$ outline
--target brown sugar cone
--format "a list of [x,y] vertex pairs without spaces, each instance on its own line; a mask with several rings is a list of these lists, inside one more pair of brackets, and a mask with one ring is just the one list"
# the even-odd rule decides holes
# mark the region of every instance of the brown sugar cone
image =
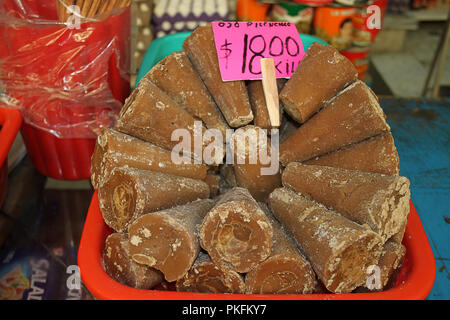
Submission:
[[209,198],[209,188],[207,184],[200,180],[182,177],[161,173],[126,167],[118,167],[113,169],[109,177],[98,190],[98,194],[100,207],[105,223],[118,232],[124,232],[130,223],[139,216],[147,212],[152,212],[187,203],[199,199]]
[[215,264],[219,265],[228,264],[235,272],[245,273],[251,270],[262,261],[264,261],[270,254],[272,247],[272,239],[273,233],[270,222],[255,200],[251,196],[247,189],[236,187],[229,191],[220,198],[212,210],[208,213],[203,222],[200,229],[200,241],[202,248],[206,250]]
[[367,275],[367,279],[365,284],[354,291],[356,292],[374,292],[387,290],[394,286],[398,273],[401,268],[406,252],[406,248],[401,244],[390,240],[385,243],[377,265],[379,272],[374,269]]
[[214,197],[218,195],[220,190],[220,187],[221,179],[219,174],[208,172],[204,180],[208,185],[210,190],[210,193],[211,197]]
[[234,271],[230,268],[224,265],[218,266],[214,264],[208,255],[201,252],[190,270],[180,279],[176,281],[176,287],[177,291],[182,292],[218,293],[225,293],[240,294],[245,292],[245,286],[243,278],[240,274]]
[[250,123],[253,119],[253,114],[251,108],[245,83],[244,81],[222,81],[212,28],[211,24],[196,28],[190,36],[183,42],[183,48],[192,63],[197,71],[226,120],[231,127],[239,127]]
[[282,123],[280,127],[280,144],[290,136],[296,132],[299,127],[298,123],[290,119],[291,118],[284,115],[283,114]]
[[[271,129],[272,127],[270,120],[263,88],[262,81],[260,80],[253,80],[248,82],[247,87],[251,106],[254,117],[253,123],[257,126],[264,129]],[[286,79],[277,79],[277,83],[279,91],[279,93],[286,82]]]
[[128,230],[130,242],[130,254],[133,260],[139,263],[144,264],[159,270],[163,273],[166,280],[170,282],[180,279],[191,267],[200,252],[200,247],[197,234],[197,227],[202,222],[205,215],[214,206],[214,201],[210,199],[202,199],[187,204],[156,212],[147,213],[137,218],[129,225]]
[[398,243],[402,243],[406,229],[407,223],[407,219],[405,219],[402,223],[401,227],[400,227],[398,232],[393,235],[393,236],[389,239]]
[[220,131],[224,138],[229,127],[226,122],[208,91],[186,55],[183,51],[176,51],[165,58],[152,68],[145,77],[154,83],[165,92],[170,97],[182,107],[195,117],[203,121],[205,125],[208,129],[216,129]]
[[273,231],[273,245],[271,255],[248,273],[245,278],[246,292],[250,294],[304,294],[313,293],[317,285],[316,276],[310,264],[299,251],[294,241],[284,230],[264,203],[259,204],[268,217],[271,223]]
[[[190,136],[191,144],[190,152],[194,154],[195,148],[191,145],[195,138],[194,133],[194,126],[195,118],[177,104],[165,93],[154,84],[146,79],[142,79],[125,103],[120,113],[115,129],[119,131],[155,144],[171,151],[180,141],[172,141],[172,133],[177,129],[186,129]],[[204,129],[202,126],[200,133],[203,133]]]
[[272,192],[269,198],[269,206],[277,219],[285,229],[295,240],[311,264],[316,274],[328,290],[334,293],[347,293],[362,285],[366,279],[366,271],[369,266],[376,264],[381,253],[382,245],[382,240],[380,236],[366,227],[353,222],[339,214],[329,210],[319,204],[304,197],[287,188],[278,188]]
[[134,288],[143,289],[150,289],[162,282],[163,276],[161,272],[147,266],[134,262],[130,256],[130,245],[127,236],[122,233],[112,233],[107,238],[105,242],[105,248],[102,255],[102,260],[105,271],[110,277],[123,284]]
[[171,152],[156,145],[122,133],[112,129],[107,128],[98,136],[91,162],[91,181],[95,189],[98,189],[108,177],[113,168],[123,166],[127,166],[139,169],[170,174],[202,180],[206,178],[207,166],[202,164],[194,164],[192,160],[188,158],[186,163],[176,164],[171,160]]
[[381,276],[383,288],[385,290],[393,287],[397,279],[398,274],[402,266],[406,253],[406,247],[401,244],[394,241],[388,240],[385,244],[380,258],[378,264],[381,270]]
[[316,42],[312,44],[299,64],[294,73],[284,87],[280,94],[280,98],[284,109],[292,118],[300,123],[304,123],[331,98],[348,84],[357,80],[358,73],[351,61],[346,58],[342,55],[334,48],[328,45],[323,45]]
[[307,164],[329,166],[347,169],[391,175],[399,175],[400,163],[397,151],[392,134],[388,132],[382,134],[332,152],[312,159],[303,163]]
[[225,164],[220,167],[220,174],[223,179],[225,183],[227,188],[233,188],[238,186],[237,183],[235,174],[234,170],[234,166],[229,164]]
[[409,212],[410,191],[409,187],[410,183],[406,177],[393,176],[322,166],[309,165],[293,162],[286,167],[282,177],[283,185],[311,198],[327,207],[337,211],[346,217],[360,224],[366,224],[374,231],[381,235],[385,241],[400,230]]
[[379,134],[390,131],[390,127],[385,120],[385,115],[378,102],[376,97],[367,85],[360,81],[357,81],[343,90],[334,98],[319,112],[307,122],[300,126],[298,130],[281,143],[280,148],[280,161],[285,165],[290,162],[295,161],[305,161],[317,156],[322,155],[348,145],[350,145]]
[[[248,189],[251,195],[258,201],[265,201],[270,193],[276,188],[281,186],[281,176],[278,159],[277,157],[271,157],[271,142],[265,131],[257,126],[247,125],[247,126],[237,129],[232,137],[232,141],[234,158],[234,164],[233,168],[238,186]],[[268,157],[261,162],[261,154]],[[266,163],[266,159],[270,161],[270,163]]]

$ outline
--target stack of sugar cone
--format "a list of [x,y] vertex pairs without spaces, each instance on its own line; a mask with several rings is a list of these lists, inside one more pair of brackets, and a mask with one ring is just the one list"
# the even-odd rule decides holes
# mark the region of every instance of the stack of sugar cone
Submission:
[[379,234],[385,241],[400,232],[401,232],[409,212],[409,203],[410,197],[409,180],[404,177],[386,175],[324,166],[306,165],[296,162],[292,162],[286,168],[282,176],[283,185],[313,199],[329,208],[337,211],[346,217],[360,224],[367,224],[371,229]]
[[304,123],[331,98],[344,87],[357,79],[357,72],[352,63],[331,46],[313,43],[289,80],[283,88],[280,94],[280,100],[284,106],[284,110],[295,120],[300,123]]
[[[409,211],[409,180],[399,176],[399,159],[391,132],[377,98],[367,85],[358,80],[352,63],[331,47],[314,44],[290,79],[279,92],[283,118],[279,127],[282,139],[274,171],[268,175],[264,174],[273,161],[268,164],[261,158],[261,151],[276,150],[275,133],[266,140],[258,140],[263,130],[271,127],[262,83],[254,82],[246,86],[244,81],[222,82],[220,75],[211,24],[199,28],[183,43],[184,51],[175,52],[159,62],[142,80],[127,100],[113,129],[106,129],[99,137],[92,161],[92,181],[98,192],[104,222],[117,232],[117,251],[127,250],[133,271],[137,263],[144,274],[149,268],[168,281],[175,281],[179,291],[230,293],[287,293],[302,294],[322,292],[346,293],[365,288],[368,267],[379,265],[390,282],[401,263],[405,249],[401,245]],[[208,129],[214,129],[223,135],[235,155],[233,164],[220,165],[225,155],[219,151],[213,164],[207,161],[204,154],[210,146],[201,138],[201,149],[195,142],[199,134],[205,136]],[[190,150],[181,163],[174,163],[172,157],[180,140],[172,139],[176,129],[184,129],[190,136]],[[76,1],[86,16],[106,12],[119,5],[120,1],[92,1],[87,11],[86,1]],[[259,156],[255,162],[250,162],[251,154],[245,136],[251,130],[259,135],[253,144]],[[113,272],[136,286],[146,286],[129,274],[128,266],[124,273]],[[230,128],[240,129],[229,135]],[[273,151],[265,153],[272,159]],[[120,260],[111,259],[112,266]],[[239,150],[244,161],[239,161]]]
[[125,166],[114,168],[104,183],[100,186],[98,191],[99,201],[104,220],[109,226],[118,232],[124,232],[130,223],[146,212],[150,212],[170,208],[174,206],[188,203],[195,200],[209,198],[210,194],[209,186],[204,182],[200,180],[151,171],[132,168]]
[[361,81],[357,81],[352,84],[343,90],[310,119],[300,127],[280,145],[280,160],[284,166],[293,161],[305,161],[380,134],[391,130],[385,119],[385,116],[374,93]]
[[354,222],[335,212],[287,188],[278,188],[273,191],[268,200],[270,209],[286,230],[296,241],[310,262],[315,272],[327,290],[336,293],[348,293],[365,283],[367,268],[377,262],[382,250],[382,240],[380,236],[366,227]]
[[314,158],[303,163],[307,164],[322,165],[327,166],[364,171],[389,175],[398,175],[400,168],[399,158],[392,134],[388,132],[370,138],[357,143]]

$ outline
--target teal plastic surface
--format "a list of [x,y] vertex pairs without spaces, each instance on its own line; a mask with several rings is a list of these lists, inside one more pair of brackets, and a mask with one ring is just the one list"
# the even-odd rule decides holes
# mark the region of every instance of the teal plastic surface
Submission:
[[[136,85],[138,84],[140,80],[144,77],[151,68],[160,61],[173,52],[182,50],[182,45],[184,41],[192,32],[182,32],[164,36],[153,41],[148,49],[142,62],[137,76]],[[306,53],[310,46],[314,42],[318,42],[322,44],[327,44],[327,42],[316,37],[311,35],[304,34],[300,34],[301,39]]]

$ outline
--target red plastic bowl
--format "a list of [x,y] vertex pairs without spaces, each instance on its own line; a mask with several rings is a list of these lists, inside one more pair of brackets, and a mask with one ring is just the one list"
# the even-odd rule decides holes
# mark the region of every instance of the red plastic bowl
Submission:
[[5,198],[7,190],[8,166],[7,161],[7,157],[10,149],[13,143],[22,124],[22,120],[20,112],[17,110],[2,108],[0,107],[0,174],[0,207],[1,207]]
[[406,255],[395,286],[391,289],[383,292],[369,293],[334,294],[279,295],[222,294],[196,293],[136,289],[119,283],[111,278],[103,269],[101,259],[105,239],[112,231],[104,222],[99,206],[97,192],[95,191],[84,226],[78,253],[78,263],[82,280],[87,289],[98,299],[113,300],[239,300],[356,300],[391,300],[408,299],[421,300],[427,297],[432,288],[436,273],[436,267],[433,255],[425,233],[414,206],[410,202],[410,211],[403,243],[406,247]]
[[[128,8],[99,22],[84,22],[79,29],[71,29],[52,21],[56,16],[55,1],[38,1],[25,0],[24,4],[26,13],[25,18],[42,19],[41,23],[32,23],[25,19],[25,25],[13,26],[6,24],[0,26],[0,32],[6,45],[0,44],[0,59],[5,70],[9,70],[8,77],[4,84],[6,93],[20,104],[24,122],[22,134],[28,153],[33,163],[41,174],[60,180],[81,180],[90,178],[90,161],[95,145],[96,129],[112,125],[130,91],[129,75],[128,73],[130,60],[129,47],[130,12]],[[4,5],[11,16],[22,16],[22,10],[14,0],[7,0]]]
[[90,171],[91,157],[95,147],[96,139],[60,139],[44,130],[38,129],[26,123],[24,123],[21,131],[28,155],[36,168],[42,175],[61,180],[78,180],[89,179],[91,174]]

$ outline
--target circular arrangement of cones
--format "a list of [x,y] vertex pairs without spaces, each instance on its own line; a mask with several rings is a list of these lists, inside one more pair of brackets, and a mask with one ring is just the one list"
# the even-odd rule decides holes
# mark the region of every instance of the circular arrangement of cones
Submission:
[[[106,128],[98,139],[92,162],[92,185],[97,189],[103,220],[123,242],[114,246],[107,244],[102,258],[110,276],[129,285],[136,283],[137,269],[145,266],[161,279],[175,283],[178,291],[229,293],[289,293],[293,294],[361,292],[386,289],[401,266],[405,251],[402,243],[409,211],[409,179],[399,176],[399,160],[392,135],[377,97],[367,85],[357,79],[357,72],[353,65],[333,47],[316,43],[311,46],[292,77],[286,83],[279,83],[279,98],[283,115],[280,127],[279,157],[275,158],[276,168],[270,175],[261,173],[268,165],[261,158],[255,163],[250,160],[251,148],[268,148],[262,138],[252,143],[244,138],[253,131],[260,137],[270,138],[260,121],[261,112],[267,109],[264,98],[256,99],[263,91],[261,81],[255,83],[259,88],[252,88],[244,81],[225,82],[221,79],[211,24],[196,29],[183,43],[183,51],[174,52],[155,65],[140,82],[125,103],[114,128]],[[203,139],[196,145],[195,137],[212,129],[219,134],[228,133],[231,127],[235,130],[231,138],[234,156],[241,151],[245,161],[223,162],[225,153],[214,153],[222,161],[208,162],[205,156],[209,147]],[[172,158],[178,145],[172,134],[179,129],[194,139],[194,148],[178,163]],[[380,279],[377,287],[368,282],[367,269],[379,267]],[[120,251],[127,261],[116,259],[111,252]],[[266,111],[263,116],[270,129],[270,118]],[[270,133],[272,146],[278,135]]]

